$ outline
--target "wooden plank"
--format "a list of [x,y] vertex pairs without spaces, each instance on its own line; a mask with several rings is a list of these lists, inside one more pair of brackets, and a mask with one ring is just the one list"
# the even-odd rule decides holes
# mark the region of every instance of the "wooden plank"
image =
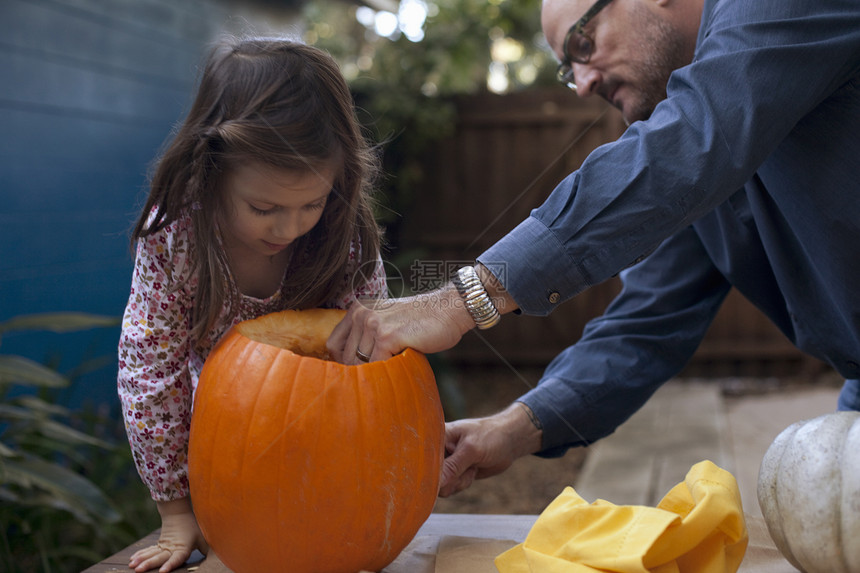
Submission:
[[[128,573],[131,571],[128,566],[131,555],[137,551],[157,543],[159,535],[159,530],[156,530],[144,538],[138,541],[100,562],[84,570],[82,573]],[[179,568],[173,570],[177,573],[186,573],[195,571],[203,558],[202,554],[195,552],[186,564]]]
[[[380,573],[444,573],[450,571],[462,571],[462,558],[479,558],[480,571],[493,571],[492,559],[499,553],[484,549],[486,541],[497,540],[520,542],[526,538],[538,516],[532,515],[502,515],[432,514],[403,553]],[[750,535],[749,548],[739,569],[739,573],[796,573],[775,548],[761,517],[757,516],[747,516],[747,523]],[[87,569],[82,573],[128,573],[127,556],[140,547],[153,541],[154,534],[102,562]],[[207,559],[175,570],[180,573],[223,573],[227,570],[216,560]],[[451,555],[448,551],[457,551],[460,555]]]
[[[474,539],[487,539],[510,540],[518,542],[524,540],[536,519],[537,515],[491,515],[437,514],[433,513],[419,530],[413,540],[396,560],[384,569],[381,573],[432,573],[436,555],[441,539],[453,536]],[[159,531],[155,531],[137,542],[83,571],[82,573],[129,573],[128,562],[131,555],[137,550],[157,543]],[[195,552],[190,560],[182,567],[174,570],[178,573],[202,573],[208,570],[223,572],[227,570],[220,564],[210,568],[199,552]]]
[[[625,128],[614,113],[603,115],[605,107],[577,99],[562,91],[539,90],[505,95],[490,94],[458,100],[459,121],[455,135],[437,145],[437,152],[428,154],[424,182],[416,189],[413,209],[404,214],[402,249],[420,251],[422,259],[440,261],[470,261],[508,232],[542,202],[562,178],[577,168],[594,148],[618,137]],[[735,291],[731,291],[685,373],[699,376],[768,375],[769,371],[781,372],[809,362],[765,316]],[[499,363],[499,355],[514,365],[546,364],[562,349],[578,340],[587,321],[601,313],[618,291],[617,283],[595,286],[560,307],[549,317],[533,322],[520,316],[513,327],[501,326],[484,334],[482,338],[467,337],[446,355],[455,362]]]
[[687,472],[695,463],[707,459],[729,471],[734,471],[728,443],[725,434],[725,414],[719,388],[716,384],[684,383],[673,381],[662,386],[645,405],[611,435],[590,446],[591,450],[576,485],[577,492],[588,501],[601,498],[619,505],[634,504],[654,506],[676,484],[683,480]]

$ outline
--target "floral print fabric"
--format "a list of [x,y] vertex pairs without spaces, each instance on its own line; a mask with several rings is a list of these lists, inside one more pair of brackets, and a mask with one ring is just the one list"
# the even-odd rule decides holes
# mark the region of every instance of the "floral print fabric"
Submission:
[[[130,445],[139,474],[155,500],[166,501],[188,496],[187,463],[186,458],[193,396],[202,366],[209,352],[231,326],[241,321],[284,309],[278,293],[264,300],[242,296],[236,316],[231,319],[225,310],[221,320],[200,345],[201,351],[194,351],[196,344],[190,339],[191,317],[197,281],[190,277],[194,247],[190,218],[186,216],[172,223],[160,231],[142,240],[138,244],[129,300],[124,313],[119,349],[118,391]],[[344,278],[344,294],[324,306],[346,308],[357,298],[386,296],[386,280],[380,259],[370,281],[355,289],[350,289],[350,273]],[[350,254],[350,261],[358,260],[355,244]]]

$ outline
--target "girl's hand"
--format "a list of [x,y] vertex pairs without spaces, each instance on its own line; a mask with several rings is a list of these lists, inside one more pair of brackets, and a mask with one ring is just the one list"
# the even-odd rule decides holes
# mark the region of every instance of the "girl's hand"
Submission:
[[132,555],[129,562],[129,567],[138,573],[142,573],[158,567],[160,573],[166,573],[181,566],[185,563],[195,549],[199,549],[204,554],[208,554],[208,546],[200,530],[188,498],[165,502],[157,502],[159,512],[162,519],[162,525],[159,539],[156,545],[139,550]]
[[437,352],[451,348],[458,343],[463,334],[475,326],[474,322],[455,288],[450,285],[444,288],[424,294],[398,299],[384,299],[376,301],[358,301],[351,306],[343,320],[336,326],[328,340],[327,347],[332,358],[344,364],[357,364],[367,361],[385,360],[409,347],[425,353]]

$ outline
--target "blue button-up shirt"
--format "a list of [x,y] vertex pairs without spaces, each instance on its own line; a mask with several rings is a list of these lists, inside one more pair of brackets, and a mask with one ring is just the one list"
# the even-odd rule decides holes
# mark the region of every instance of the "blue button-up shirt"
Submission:
[[589,324],[580,342],[561,353],[549,366],[539,386],[522,398],[543,423],[545,455],[606,436],[641,406],[661,384],[679,372],[692,355],[732,285],[759,307],[799,348],[827,362],[847,378],[860,378],[860,35],[860,4],[853,0],[706,0],[693,62],[670,76],[666,98],[647,121],[633,123],[619,140],[596,149],[530,217],[478,258],[500,278],[523,312],[544,316],[570,297],[622,271],[623,291],[602,316]]

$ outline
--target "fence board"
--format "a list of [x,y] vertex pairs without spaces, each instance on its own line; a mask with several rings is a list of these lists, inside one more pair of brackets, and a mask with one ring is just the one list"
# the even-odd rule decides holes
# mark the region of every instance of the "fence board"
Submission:
[[[565,90],[549,89],[500,96],[487,94],[461,100],[458,104],[459,118],[455,135],[438,144],[425,160],[426,178],[416,192],[413,208],[405,216],[402,248],[425,253],[424,258],[452,269],[473,259],[530,214],[565,176],[576,169],[593,149],[620,136],[625,127],[619,113],[601,101],[581,100]],[[820,367],[818,362],[800,353],[761,313],[736,292],[732,291],[685,374],[693,376],[760,376],[808,373]],[[506,320],[490,331],[468,334],[459,345],[446,354],[454,362],[495,365],[507,362],[516,366],[543,365],[579,338],[587,321],[601,313],[620,289],[620,282],[614,278],[575,297],[546,318],[520,316],[515,320]]]

